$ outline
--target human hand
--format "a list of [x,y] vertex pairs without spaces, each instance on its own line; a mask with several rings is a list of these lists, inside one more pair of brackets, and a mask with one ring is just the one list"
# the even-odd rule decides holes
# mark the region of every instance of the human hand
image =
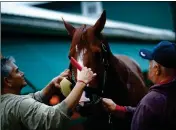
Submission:
[[81,71],[77,80],[79,81],[83,81],[86,85],[87,84],[96,76],[96,73],[93,73],[91,70],[91,68],[83,67]]
[[114,103],[111,99],[105,98],[103,98],[102,101],[104,107],[106,111],[107,111],[114,114],[115,115],[119,117],[124,118],[126,114],[127,111],[125,107],[124,106],[120,106]]
[[54,78],[53,78],[51,82],[52,86],[59,88],[60,88],[60,82],[64,79],[62,78],[67,78],[67,80],[70,76],[70,71],[71,70],[67,69],[58,76]]
[[106,111],[111,112],[115,112],[116,109],[116,105],[112,100],[107,98],[103,98],[102,101],[102,103]]

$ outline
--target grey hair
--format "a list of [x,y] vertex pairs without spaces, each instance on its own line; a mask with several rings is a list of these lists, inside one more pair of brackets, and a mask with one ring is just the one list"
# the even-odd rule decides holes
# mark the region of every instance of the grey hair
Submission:
[[152,60],[152,69],[155,65],[159,64],[154,60]]
[[4,83],[4,78],[9,76],[10,72],[12,68],[10,66],[11,63],[15,63],[15,59],[11,56],[9,57],[2,57],[1,60],[1,85],[3,89]]
[[[160,67],[163,74],[166,75],[172,75],[176,76],[176,72],[175,68],[167,68],[161,65]],[[158,63],[154,60],[152,60],[152,68],[156,65],[160,64]]]

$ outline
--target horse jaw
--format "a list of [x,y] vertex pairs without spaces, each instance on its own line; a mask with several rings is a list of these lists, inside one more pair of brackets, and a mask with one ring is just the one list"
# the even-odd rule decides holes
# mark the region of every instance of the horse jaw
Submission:
[[[85,53],[85,52],[88,50],[84,49],[80,51],[80,53],[77,58],[78,63],[82,66],[84,66],[83,63],[83,57]],[[90,99],[86,97],[85,92],[86,91],[84,91],[80,99],[79,104],[82,106],[84,106],[84,102],[86,102],[90,101]],[[77,80],[79,76],[80,74],[80,72],[77,68]],[[77,47],[77,46],[76,45],[76,47]]]

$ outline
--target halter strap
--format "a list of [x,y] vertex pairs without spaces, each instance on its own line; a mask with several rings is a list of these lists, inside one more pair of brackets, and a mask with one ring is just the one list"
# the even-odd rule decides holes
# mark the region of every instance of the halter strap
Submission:
[[103,96],[106,84],[107,74],[107,73],[109,65],[107,54],[107,49],[103,42],[101,42],[102,44],[102,51],[103,49],[102,53],[103,57],[102,62],[104,66],[105,70],[104,71],[103,82],[102,91],[101,91]]

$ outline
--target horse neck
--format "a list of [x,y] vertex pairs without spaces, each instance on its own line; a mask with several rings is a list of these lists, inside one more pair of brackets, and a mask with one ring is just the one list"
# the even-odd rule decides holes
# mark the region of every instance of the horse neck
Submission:
[[128,75],[129,69],[123,62],[114,55],[113,54],[110,49],[108,42],[104,39],[104,41],[102,42],[104,42],[108,45],[107,48],[108,52],[107,53],[107,59],[109,63],[109,68],[108,69],[112,70],[112,73],[113,71],[115,75],[120,75],[118,74],[122,75],[119,77],[122,77],[125,82],[127,79],[125,79]]
[[109,63],[110,63],[109,69],[111,69],[111,71],[109,72],[113,73],[114,76],[118,77],[122,78],[120,79],[124,81],[122,82],[126,82],[128,77],[129,69],[127,67],[122,61],[112,54],[111,55],[109,59]]
[[127,69],[123,63],[112,54],[111,54],[108,59],[109,59],[109,66],[107,72],[107,78],[105,88],[105,96],[106,96],[114,100],[115,102],[121,104],[119,105],[128,104],[129,100],[128,102],[128,91],[126,85],[126,81],[125,77],[127,77]]

